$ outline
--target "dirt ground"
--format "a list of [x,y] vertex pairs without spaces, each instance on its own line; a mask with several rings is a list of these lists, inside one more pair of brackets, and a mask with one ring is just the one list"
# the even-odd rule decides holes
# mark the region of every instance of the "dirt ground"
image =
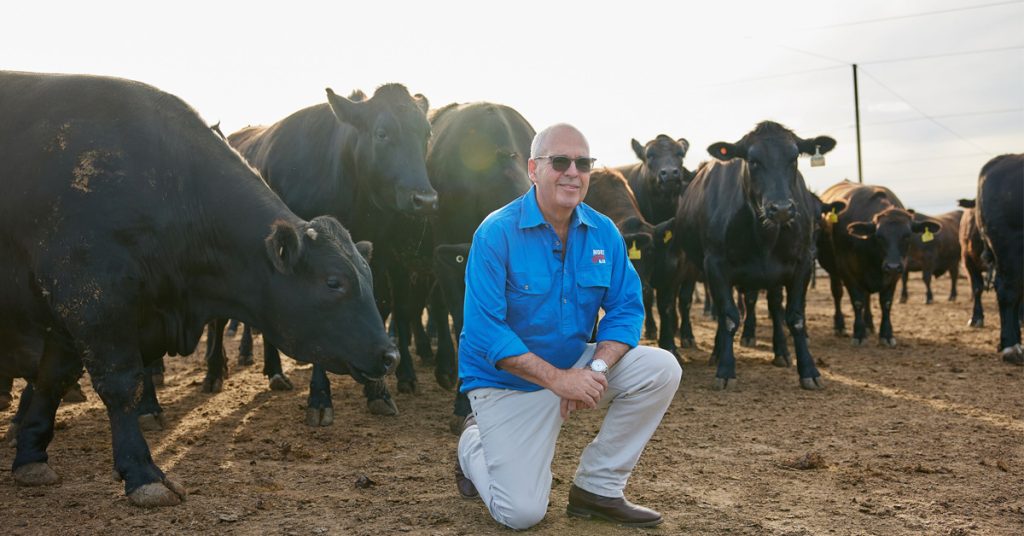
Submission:
[[[828,386],[822,393],[799,390],[796,370],[771,367],[770,325],[761,299],[757,348],[737,347],[739,388],[728,393],[711,390],[715,370],[706,364],[714,332],[711,321],[697,317],[695,332],[700,349],[689,351],[681,388],[626,489],[628,498],[663,512],[667,521],[654,531],[664,534],[881,535],[903,534],[966,535],[1024,534],[1024,369],[1001,363],[995,351],[999,322],[992,292],[985,295],[986,328],[969,329],[969,284],[961,280],[959,302],[948,303],[949,278],[937,280],[934,305],[923,306],[924,287],[915,275],[908,304],[894,306],[895,350],[872,344],[858,348],[831,333],[832,306],[825,279],[810,294],[808,313],[811,348]],[[132,506],[111,477],[110,431],[104,408],[86,384],[87,403],[60,407],[49,462],[64,480],[58,487],[17,488],[9,474],[14,449],[0,447],[0,523],[5,534],[395,534],[508,534],[488,516],[482,503],[460,499],[453,484],[452,465],[457,438],[447,431],[452,396],[433,384],[431,370],[418,365],[423,390],[417,395],[395,395],[401,413],[394,418],[369,415],[359,386],[347,377],[333,377],[336,420],[332,427],[313,429],[304,424],[305,390],[312,367],[288,361],[297,391],[270,393],[258,367],[234,368],[221,394],[200,393],[203,366],[198,355],[168,359],[167,384],[159,392],[169,423],[167,430],[145,434],[158,464],[189,489],[188,500],[181,506],[148,510]],[[547,517],[534,531],[541,534],[578,535],[631,533],[637,530],[566,517],[564,510],[578,455],[600,425],[599,412],[575,413],[562,432],[555,461],[552,498]],[[0,434],[4,433],[14,408],[0,412]],[[238,345],[230,343],[232,364]]]

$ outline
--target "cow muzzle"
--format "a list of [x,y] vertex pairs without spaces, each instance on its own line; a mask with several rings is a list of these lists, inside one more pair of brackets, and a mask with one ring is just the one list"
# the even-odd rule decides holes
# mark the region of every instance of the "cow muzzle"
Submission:
[[682,182],[682,176],[679,168],[666,168],[659,171],[657,176],[658,186],[660,190],[664,193],[672,194],[677,193],[681,190]]
[[883,264],[883,271],[887,274],[898,274],[902,273],[903,269],[903,263],[896,263],[888,262]]
[[386,376],[393,373],[396,369],[400,361],[400,355],[398,351],[393,345],[384,350],[382,357],[383,362],[386,368],[384,376]]
[[765,207],[765,215],[767,219],[776,224],[783,225],[791,221],[795,215],[795,205],[791,199],[786,201],[775,203],[767,203]]
[[423,193],[411,193],[410,203],[413,213],[420,216],[429,215],[437,212],[438,208],[438,197],[435,192]]

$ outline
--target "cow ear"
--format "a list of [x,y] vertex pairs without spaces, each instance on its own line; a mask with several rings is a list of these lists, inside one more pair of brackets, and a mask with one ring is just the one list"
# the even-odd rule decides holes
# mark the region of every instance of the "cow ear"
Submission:
[[942,227],[940,223],[930,219],[919,221],[911,224],[911,230],[916,233],[924,233],[926,230],[932,234],[938,234]]
[[654,229],[653,239],[655,247],[661,247],[662,244],[666,244],[671,241],[671,233],[674,226],[674,216],[656,225]]
[[861,239],[870,239],[874,234],[877,226],[872,222],[853,222],[848,225],[847,228],[848,233],[852,236]]
[[291,274],[301,255],[301,241],[298,232],[293,225],[283,220],[277,220],[272,225],[271,233],[265,240],[266,252],[275,269],[282,274]]
[[638,142],[634,137],[631,141],[631,145],[634,152],[638,158],[642,161],[646,161],[645,155],[644,146]]
[[682,146],[683,155],[685,158],[685,156],[688,151],[690,147],[689,141],[684,138],[680,138],[676,141]]
[[837,214],[845,209],[847,205],[844,201],[835,201],[830,203],[825,204],[823,203],[821,208],[822,214],[833,213],[833,212]]
[[823,155],[831,151],[837,144],[836,140],[827,136],[819,136],[812,139],[799,139],[797,145],[801,153],[809,155],[813,155],[817,153]]
[[413,99],[418,107],[422,110],[424,114],[428,113],[429,109],[429,101],[423,94],[418,93],[413,96]]
[[727,161],[736,158],[745,158],[746,153],[742,146],[738,144],[723,142],[716,142],[708,147],[708,153],[720,160]]
[[334,114],[339,121],[349,124],[360,130],[366,130],[368,127],[365,116],[362,112],[365,105],[360,103],[354,102],[344,97],[335,94],[331,88],[326,88],[327,95],[329,104]]
[[359,253],[368,263],[372,261],[373,246],[372,242],[368,241],[360,241],[355,244],[356,249]]
[[962,208],[966,208],[971,209],[975,208],[976,204],[976,199],[959,199],[958,202],[958,206]]

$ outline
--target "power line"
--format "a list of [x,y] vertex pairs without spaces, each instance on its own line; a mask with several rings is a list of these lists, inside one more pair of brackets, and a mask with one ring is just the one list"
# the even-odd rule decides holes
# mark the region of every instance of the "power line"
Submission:
[[900,15],[840,23],[830,24],[811,27],[797,28],[792,31],[812,31],[867,24],[889,21],[951,13],[1024,3],[1024,1],[1018,0],[1012,1],[1000,2],[961,7],[902,15]]
[[1024,46],[1010,46],[1004,47],[975,50],[970,51],[956,52],[909,57],[868,61],[859,62],[860,65],[871,65],[927,59],[943,58],[946,57],[979,54],[993,52],[997,52],[1017,50],[1024,50]]
[[[955,113],[931,116],[935,119],[957,118],[964,117],[973,117],[987,115],[993,115],[1015,113],[1024,113],[1024,109],[1018,108],[1011,108],[1007,109],[992,110],[984,111]],[[865,122],[861,125],[868,126],[881,126],[895,124],[915,122],[927,120],[927,118],[921,117],[916,117],[912,118],[898,119],[886,121]],[[842,125],[834,126],[826,130],[848,130],[855,127],[851,124],[844,124]]]
[[908,100],[890,88],[873,75],[867,69],[862,71],[870,77],[883,88],[904,102],[912,109],[929,120],[933,123],[954,136],[978,149],[986,154],[994,154],[982,147],[973,141],[966,138],[924,112],[915,106]]

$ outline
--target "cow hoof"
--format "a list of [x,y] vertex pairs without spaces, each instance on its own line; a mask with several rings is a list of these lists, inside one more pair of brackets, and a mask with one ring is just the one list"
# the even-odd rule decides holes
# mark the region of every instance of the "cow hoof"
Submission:
[[1003,362],[1019,366],[1024,366],[1024,347],[1018,343],[1015,346],[1004,348],[1001,353]]
[[398,408],[392,399],[376,399],[367,401],[367,407],[371,414],[385,416],[394,416],[398,414]]
[[275,374],[270,378],[269,383],[270,389],[274,391],[289,391],[294,389],[292,382],[287,377],[282,374]]
[[164,386],[165,382],[165,378],[163,373],[154,373],[151,378],[154,385],[158,387]]
[[680,348],[675,349],[671,350],[672,355],[674,356],[676,360],[678,365],[682,368],[686,364],[690,362],[690,359],[684,355]]
[[0,410],[7,409],[11,404],[13,400],[11,393],[0,393]]
[[416,394],[418,391],[418,386],[416,380],[398,380],[398,392],[405,394]]
[[252,354],[246,355],[240,354],[236,363],[240,366],[250,366],[254,363]]
[[18,485],[27,486],[35,486],[54,485],[60,483],[60,478],[58,474],[49,467],[47,463],[30,463],[19,467],[12,471],[12,477]]
[[934,299],[926,299],[924,302],[925,305],[929,305],[933,304]]
[[308,426],[315,427],[319,426],[321,427],[330,426],[333,422],[333,408],[328,407],[326,408],[307,408],[306,413],[306,423]]
[[81,386],[76,383],[71,386],[64,394],[62,398],[62,403],[70,404],[81,403],[87,400]]
[[713,390],[718,391],[730,391],[735,390],[738,382],[736,378],[717,378],[716,376],[713,386]]
[[908,297],[906,296],[901,296],[898,303],[903,304],[907,303],[908,299]]
[[204,379],[202,386],[202,393],[218,393],[222,391],[223,385],[223,380],[220,378],[212,379],[208,377]]
[[884,337],[879,339],[879,344],[886,347],[890,348],[894,348],[897,346],[897,342],[894,337],[884,338]]
[[453,435],[457,436],[461,436],[466,418],[465,416],[456,415],[452,414],[449,418],[448,424],[449,430]]
[[457,379],[447,374],[435,373],[435,378],[438,384],[442,388],[447,391],[452,391],[456,384]]
[[657,334],[655,329],[647,328],[644,333],[644,338],[650,340],[654,340],[657,338]]
[[131,502],[137,506],[146,507],[175,506],[181,504],[186,498],[187,494],[184,488],[169,478],[165,478],[162,482],[153,482],[139,487],[128,495]]
[[740,344],[741,346],[751,348],[756,346],[756,337],[741,337]]
[[708,360],[708,365],[711,366],[716,366],[718,362],[718,356],[715,354],[711,354]]
[[680,341],[680,347],[688,349],[696,348],[696,344],[695,339],[691,338],[682,338]]
[[819,377],[809,378],[800,378],[800,385],[802,389],[809,390],[824,390],[825,386],[822,380],[819,375]]
[[974,328],[983,328],[984,326],[984,320],[982,319],[972,319],[968,322],[968,326]]
[[833,332],[834,336],[841,337],[845,337],[847,334],[844,328],[835,328]]
[[783,368],[791,366],[791,360],[789,354],[783,354],[779,355],[776,355],[772,361],[772,365],[778,367],[783,367]]
[[3,439],[7,446],[14,449],[17,445],[17,440],[18,424],[12,422],[9,427]]
[[714,317],[713,313],[710,311],[703,311],[702,316],[706,319],[713,319]]
[[143,431],[161,431],[165,429],[166,422],[162,414],[162,413],[155,414],[149,413],[151,414],[145,414],[139,415],[138,420],[139,428]]
[[852,339],[851,340],[852,346],[856,347],[860,347],[864,345],[865,339],[861,338],[856,338],[856,337]]

